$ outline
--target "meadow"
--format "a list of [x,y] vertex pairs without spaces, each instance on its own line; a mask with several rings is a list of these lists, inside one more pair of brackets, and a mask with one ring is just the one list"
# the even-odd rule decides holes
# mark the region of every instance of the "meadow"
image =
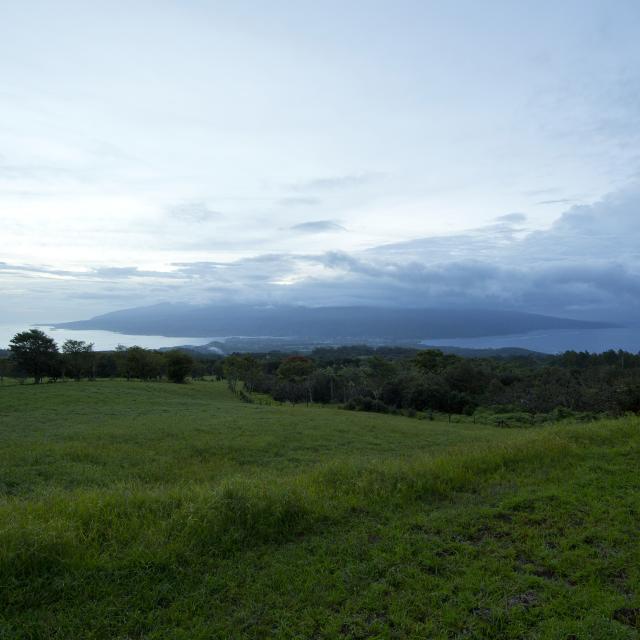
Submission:
[[221,383],[206,381],[182,384],[106,381],[0,386],[0,640],[29,639],[399,638],[485,638],[630,639],[640,637],[640,420],[634,417],[583,424],[507,429],[472,423],[453,424],[319,406],[250,404],[241,402]]

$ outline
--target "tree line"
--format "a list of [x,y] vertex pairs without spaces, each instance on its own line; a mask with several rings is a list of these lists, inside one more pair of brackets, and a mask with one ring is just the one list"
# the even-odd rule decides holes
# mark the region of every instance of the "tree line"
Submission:
[[98,352],[94,350],[94,345],[85,341],[68,339],[59,348],[54,339],[37,329],[16,333],[10,342],[8,358],[0,358],[0,381],[5,377],[11,376],[23,381],[31,377],[36,385],[46,379],[53,382],[65,378],[94,380],[98,378],[124,377],[128,379],[157,380],[167,379],[179,383],[183,382],[188,378],[197,379],[212,373],[205,363],[195,360],[190,354],[180,350],[174,350],[163,352],[146,349],[138,346],[129,347],[119,346],[114,351]]
[[255,394],[264,394],[279,402],[338,404],[348,409],[384,412],[401,412],[407,415],[439,413],[473,415],[483,411],[524,416],[551,414],[559,416],[581,413],[588,415],[619,415],[626,412],[640,413],[640,355],[622,351],[610,351],[598,354],[570,351],[557,356],[538,354],[503,357],[463,357],[431,349],[422,350],[393,347],[376,348],[361,346],[316,349],[309,355],[278,353],[233,354],[225,357],[192,353],[176,350],[162,352],[136,347],[121,347],[109,352],[96,352],[90,343],[68,339],[59,350],[54,340],[38,329],[17,333],[10,344],[9,359],[0,359],[0,376],[31,377],[37,384],[44,379],[75,378],[120,378],[181,382],[209,377],[226,380],[231,391],[250,401]]
[[267,354],[228,356],[224,362],[224,376],[234,390],[241,381],[250,392],[262,392],[280,401],[340,404],[348,409],[384,412],[465,414],[470,416],[483,411],[499,414],[521,414],[520,418],[540,414],[553,414],[557,417],[579,413],[617,415],[629,412],[640,413],[640,355],[621,351],[610,351],[599,354],[569,351],[557,356],[538,355],[505,357],[467,358],[432,349],[412,350],[397,348],[344,347],[333,349],[316,349],[310,357]]

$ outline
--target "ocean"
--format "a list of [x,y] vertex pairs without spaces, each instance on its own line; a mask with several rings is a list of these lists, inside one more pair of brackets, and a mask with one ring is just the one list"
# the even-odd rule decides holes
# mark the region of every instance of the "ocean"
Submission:
[[515,347],[552,354],[572,350],[578,351],[601,352],[612,349],[616,350],[620,349],[634,353],[640,352],[640,324],[616,328],[581,330],[551,330],[501,336],[491,336],[472,338],[425,340],[423,344],[435,347],[442,346],[451,346],[473,348],[492,348]]

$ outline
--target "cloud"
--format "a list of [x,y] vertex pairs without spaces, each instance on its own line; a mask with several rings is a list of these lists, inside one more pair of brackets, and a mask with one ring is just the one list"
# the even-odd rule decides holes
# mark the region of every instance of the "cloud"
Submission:
[[41,265],[17,264],[13,264],[4,262],[0,262],[0,271],[7,273],[26,275],[70,276],[75,275],[75,272]]
[[136,278],[177,278],[182,276],[179,272],[152,270],[141,270],[137,267],[132,266],[130,267],[99,267],[91,269],[90,273],[80,272],[73,274],[77,277],[82,277],[101,278],[113,280]]
[[577,201],[574,199],[552,199],[548,200],[545,200],[539,201],[534,204],[538,205],[542,205],[565,204],[570,204]]
[[527,218],[526,214],[517,212],[504,215],[494,218],[498,222],[512,224],[522,223],[526,222]]
[[210,209],[205,202],[197,201],[191,201],[176,204],[170,207],[168,211],[169,216],[178,220],[193,223],[201,223],[206,222],[221,216],[219,212]]
[[312,206],[317,205],[321,203],[321,199],[314,197],[286,197],[279,200],[278,204],[285,207]]
[[562,189],[559,187],[549,187],[551,188],[546,188],[526,190],[522,192],[523,195],[531,197],[558,194],[562,192]]
[[362,172],[364,173],[329,177],[319,178],[299,183],[292,185],[293,190],[308,192],[343,190],[364,186],[381,180],[385,175],[379,172]]
[[21,179],[46,181],[68,177],[73,175],[72,171],[67,168],[59,166],[33,163],[12,163],[7,161],[0,154],[0,179]]
[[490,306],[569,315],[607,318],[609,313],[628,319],[640,319],[640,248],[636,239],[640,237],[640,188],[632,188],[609,195],[592,205],[573,206],[548,229],[523,235],[516,233],[516,224],[523,221],[520,215],[500,216],[497,223],[461,234],[425,238],[378,247],[356,255],[332,252],[316,257],[333,276],[299,282],[290,293],[294,296],[318,301],[359,299],[372,303],[412,304],[423,306]]
[[545,261],[568,260],[585,264],[608,262],[621,262],[630,266],[637,266],[640,261],[640,250],[638,240],[640,236],[640,185],[610,194],[590,205],[576,205],[565,212],[548,230],[535,232],[527,236],[517,247],[519,253],[534,261],[544,255]]
[[[5,291],[21,291],[28,287],[32,301],[57,299],[102,301],[107,310],[117,306],[135,306],[164,300],[208,302],[212,300],[262,303],[404,305],[414,306],[507,308],[586,318],[640,320],[640,191],[639,187],[611,194],[596,203],[571,207],[547,230],[523,233],[520,226],[524,220],[521,214],[502,215],[489,225],[458,234],[421,238],[405,242],[379,246],[365,251],[330,251],[314,253],[267,253],[230,261],[199,261],[170,263],[165,270],[146,270],[133,266],[99,266],[81,271],[55,269],[40,265],[0,263],[0,281]],[[292,227],[299,233],[319,233],[344,230],[333,220],[315,220]],[[11,305],[11,293],[4,302]]]
[[330,220],[318,220],[298,224],[290,227],[290,230],[297,232],[314,234],[318,233],[339,232],[346,231],[345,227],[334,221]]

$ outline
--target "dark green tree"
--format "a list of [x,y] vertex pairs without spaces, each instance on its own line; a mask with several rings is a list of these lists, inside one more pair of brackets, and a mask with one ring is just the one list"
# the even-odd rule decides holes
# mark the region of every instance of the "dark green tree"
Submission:
[[191,368],[190,375],[193,380],[203,380],[208,372],[207,364],[201,360],[194,360]]
[[313,401],[312,392],[311,375],[315,368],[312,360],[303,356],[291,356],[282,361],[277,370],[277,377],[285,383],[287,396],[291,402],[295,402],[299,397],[301,391],[304,392],[308,403]]
[[258,360],[254,357],[248,354],[242,357],[240,365],[240,378],[243,382],[246,389],[249,393],[253,392],[256,386],[259,382],[262,375],[262,369]]
[[4,377],[9,376],[12,372],[12,364],[9,358],[0,358],[0,384],[4,382]]
[[154,351],[137,346],[133,346],[127,349],[126,363],[128,376],[138,378],[144,380],[158,379],[163,375],[165,367],[165,361],[162,354]]
[[93,343],[88,343],[84,341],[68,339],[64,343],[62,347],[65,374],[68,374],[78,380],[84,375],[90,377],[94,377],[94,363],[95,361],[93,349]]
[[107,353],[96,353],[96,376],[100,378],[112,378],[118,375],[118,354],[106,352]]
[[194,365],[194,360],[191,355],[179,350],[173,350],[166,353],[165,355],[167,367],[167,376],[170,381],[176,383],[184,383],[187,376],[191,374],[192,369]]
[[373,356],[367,360],[366,366],[364,370],[367,382],[375,400],[379,400],[384,387],[393,377],[395,370],[393,365],[390,361],[378,356]]
[[237,384],[241,379],[242,367],[242,356],[239,354],[232,354],[224,359],[222,368],[224,377],[227,381],[228,387],[233,393],[237,393]]
[[365,377],[362,368],[355,366],[344,366],[337,371],[336,380],[340,388],[343,402],[346,403],[363,393],[365,389]]
[[440,373],[449,364],[457,360],[456,356],[449,355],[445,355],[442,351],[434,349],[427,349],[418,352],[415,356],[413,361],[417,368],[426,373]]
[[19,332],[13,337],[9,345],[12,359],[18,368],[34,378],[36,384],[40,383],[43,377],[50,374],[55,368],[58,358],[58,349],[54,340],[39,329],[32,329],[27,331]]

